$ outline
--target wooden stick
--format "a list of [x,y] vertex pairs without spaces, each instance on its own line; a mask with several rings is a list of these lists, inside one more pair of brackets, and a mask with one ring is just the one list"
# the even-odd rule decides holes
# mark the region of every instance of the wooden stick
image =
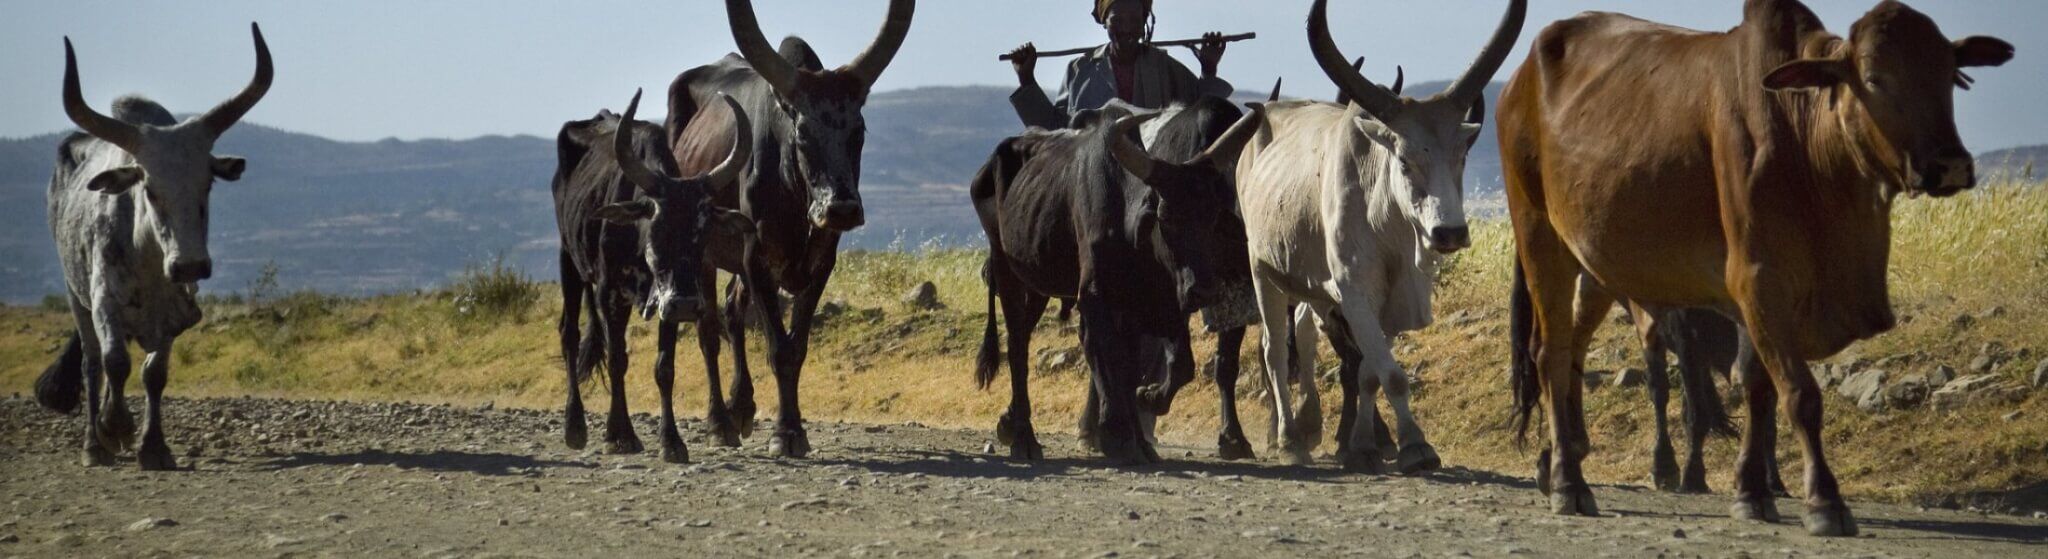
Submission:
[[[1089,53],[1100,47],[1079,48],[1045,51],[1038,51],[1037,56],[1041,58],[1071,56]],[[1194,46],[1202,44],[1203,39],[1192,39],[1157,41],[1148,44],[1155,47]],[[1226,43],[1255,39],[1257,33],[1245,33],[1241,34],[1221,36],[1221,40]],[[998,56],[1000,61],[1010,61],[1013,57],[1009,54],[1003,54]]]

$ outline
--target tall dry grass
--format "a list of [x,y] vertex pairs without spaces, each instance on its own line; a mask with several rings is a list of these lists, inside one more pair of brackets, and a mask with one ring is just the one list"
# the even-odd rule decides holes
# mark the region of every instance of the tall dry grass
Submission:
[[[207,321],[178,342],[171,395],[244,395],[560,407],[565,379],[554,330],[561,303],[556,289],[485,269],[459,285],[429,294],[342,299],[308,293],[210,300]],[[988,430],[1008,400],[1007,389],[978,390],[970,378],[987,304],[981,281],[982,251],[928,247],[844,254],[826,297],[831,314],[821,318],[802,387],[806,415],[814,420],[899,421]],[[1895,210],[1892,292],[1903,322],[1897,330],[1854,346],[1834,361],[1902,356],[1900,368],[1963,367],[1991,343],[2010,357],[1993,371],[2021,383],[2048,350],[2048,191],[2009,183],[1991,185],[1949,200],[1902,200]],[[1827,398],[1829,456],[1853,499],[1940,501],[1950,496],[2040,486],[2048,477],[2048,398],[2038,392],[2021,404],[1943,412],[1922,409],[1867,415],[1831,392]],[[1438,282],[1437,315],[1464,316],[1397,339],[1396,355],[1419,381],[1415,403],[1420,420],[1449,464],[1529,475],[1534,456],[1509,444],[1505,330],[1511,234],[1503,222],[1475,223],[1475,247],[1452,258]],[[1587,409],[1595,450],[1586,467],[1595,483],[1649,484],[1650,413],[1642,390],[1609,388],[1589,393]],[[0,384],[23,391],[48,362],[69,323],[64,312],[34,307],[0,308]],[[1216,392],[1205,380],[1190,388],[1160,426],[1166,443],[1211,449],[1217,423]],[[1083,396],[1084,373],[1072,369],[1034,373],[1033,396],[1040,430],[1070,432]],[[635,410],[654,410],[652,327],[634,323],[627,390]],[[1640,367],[1641,353],[1628,328],[1617,323],[1602,328],[1588,360],[1588,369]],[[1264,440],[1266,425],[1256,347],[1246,344],[1238,405],[1254,441]],[[702,414],[705,400],[702,360],[686,326],[678,360],[678,401],[687,414]],[[1736,442],[1716,439],[1708,452],[1715,488],[1727,490]],[[765,418],[776,405],[760,338],[749,343]],[[937,285],[944,310],[913,310],[900,301],[908,290],[926,280]],[[1073,329],[1046,317],[1034,347],[1077,347]],[[1781,461],[1795,486],[1801,457],[1782,428]],[[474,304],[503,297],[488,320],[476,320]],[[1211,355],[1214,337],[1198,335],[1198,356]]]

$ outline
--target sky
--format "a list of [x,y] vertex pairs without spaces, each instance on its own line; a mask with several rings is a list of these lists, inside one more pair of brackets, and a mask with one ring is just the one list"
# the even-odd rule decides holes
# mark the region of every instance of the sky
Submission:
[[[636,87],[658,100],[675,74],[733,51],[722,2],[711,0],[487,0],[209,1],[70,0],[61,2],[7,2],[0,12],[0,116],[0,137],[18,137],[70,128],[60,109],[63,36],[77,45],[87,100],[99,108],[124,93],[144,93],[178,112],[200,112],[232,94],[248,80],[254,61],[246,24],[260,21],[275,56],[278,78],[268,97],[247,118],[253,122],[344,140],[463,138],[495,134],[551,135],[565,119],[585,118],[600,108],[621,109]],[[1088,14],[1093,0],[926,0],[920,4],[911,35],[876,90],[945,85],[1016,85],[1013,71],[994,57],[1028,40],[1046,49],[1100,44],[1105,35]],[[1989,34],[2016,44],[2019,56],[2002,68],[1975,69],[1976,90],[1957,95],[1957,118],[1966,141],[1977,151],[2048,142],[2048,116],[2039,95],[2048,89],[2048,38],[2038,27],[2048,20],[2048,2],[2037,0],[1922,0],[1912,4],[1933,16],[1950,37]],[[1367,57],[1367,74],[1384,83],[1401,64],[1412,82],[1452,78],[1468,65],[1500,17],[1505,0],[1333,0],[1331,18],[1337,41],[1349,55]],[[1262,90],[1283,76],[1287,95],[1327,98],[1335,93],[1308,53],[1303,23],[1309,0],[1157,0],[1158,39],[1191,37],[1205,31],[1256,32],[1260,38],[1231,46],[1220,72],[1240,88]],[[886,0],[757,0],[757,11],[770,40],[797,33],[810,41],[828,65],[843,64],[871,40],[885,11]],[[1526,56],[1526,46],[1541,26],[1582,11],[1608,10],[1696,29],[1723,30],[1740,22],[1738,0],[1534,0],[1517,50],[1497,78],[1504,79]],[[1876,2],[1869,0],[1808,0],[1830,28],[1841,33]],[[1049,60],[1038,65],[1041,84],[1055,84],[1064,65]],[[658,119],[661,102],[643,110]]]

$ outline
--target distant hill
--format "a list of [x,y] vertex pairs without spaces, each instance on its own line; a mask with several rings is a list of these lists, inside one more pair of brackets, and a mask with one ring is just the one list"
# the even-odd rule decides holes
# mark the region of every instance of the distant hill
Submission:
[[2048,145],[2033,145],[1999,150],[1980,154],[1977,159],[1979,173],[1984,177],[1994,180],[2001,178],[2015,178],[2025,181],[2031,181],[2048,176]]

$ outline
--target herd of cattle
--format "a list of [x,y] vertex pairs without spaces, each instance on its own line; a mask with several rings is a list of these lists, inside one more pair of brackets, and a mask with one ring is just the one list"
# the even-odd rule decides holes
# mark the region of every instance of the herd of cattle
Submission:
[[[2000,65],[2015,56],[2011,44],[1986,36],[1950,41],[1927,16],[1888,0],[1855,22],[1847,39],[1831,33],[1797,0],[1747,0],[1742,24],[1719,34],[1677,28],[1610,13],[1584,13],[1541,30],[1495,111],[1517,255],[1511,292],[1511,382],[1522,432],[1540,405],[1550,429],[1537,480],[1558,514],[1598,513],[1580,465],[1588,450],[1580,374],[1591,333],[1617,301],[1633,313],[1656,372],[1670,350],[1678,356],[1691,449],[1682,477],[1665,433],[1665,377],[1650,375],[1659,434],[1654,478],[1667,490],[1706,491],[1699,443],[1711,430],[1734,431],[1714,392],[1714,373],[1739,375],[1750,411],[1735,483],[1735,517],[1774,520],[1776,411],[1788,415],[1804,451],[1805,527],[1818,536],[1857,532],[1821,447],[1821,394],[1806,364],[1894,325],[1886,290],[1889,207],[1897,194],[1947,196],[1974,186],[1973,164],[1953,125],[1952,88],[1970,85],[1961,68]],[[1052,299],[1076,305],[1092,385],[1081,432],[1095,450],[1121,464],[1157,462],[1147,425],[1195,375],[1188,318],[1197,311],[1220,337],[1215,376],[1223,397],[1222,458],[1252,456],[1235,411],[1238,353],[1248,325],[1263,323],[1263,358],[1274,402],[1274,443],[1292,460],[1307,461],[1323,421],[1307,370],[1320,332],[1340,355],[1344,393],[1337,452],[1345,469],[1364,471],[1426,471],[1441,463],[1411,410],[1407,377],[1389,349],[1389,336],[1430,324],[1432,282],[1440,259],[1470,245],[1460,177],[1487,115],[1482,93],[1521,36],[1527,1],[1515,0],[1472,66],[1441,94],[1414,99],[1368,80],[1334,45],[1323,0],[1315,0],[1306,25],[1313,58],[1344,95],[1339,103],[1278,99],[1242,110],[1219,98],[1154,110],[1117,104],[1080,114],[1066,130],[1030,130],[1000,143],[971,183],[971,199],[988,237],[988,319],[976,379],[987,386],[1001,364],[997,303],[1007,331],[1012,400],[996,431],[1017,458],[1041,458],[1028,391],[1029,337]],[[601,364],[616,388],[627,372],[626,327],[634,306],[658,324],[661,458],[688,461],[672,401],[677,327],[693,320],[708,372],[709,434],[728,447],[753,433],[756,410],[743,333],[751,322],[764,332],[779,402],[769,452],[799,458],[811,451],[797,395],[816,310],[835,265],[841,235],[864,224],[859,185],[865,99],[910,32],[915,0],[892,0],[878,39],[843,66],[827,69],[800,38],[770,47],[747,0],[725,0],[737,54],[684,72],[670,86],[666,124],[637,121],[638,93],[622,116],[606,112],[561,127],[553,189],[561,238],[561,348],[567,368],[565,444],[581,449],[587,436],[579,386]],[[237,180],[245,160],[211,154],[212,145],[269,90],[273,63],[259,28],[251,24],[258,64],[252,83],[220,106],[180,123],[161,105],[133,95],[115,101],[111,117],[87,106],[67,39],[63,108],[82,131],[63,140],[49,194],[50,221],[65,272],[77,332],[36,388],[39,402],[65,412],[86,404],[85,464],[110,466],[138,434],[122,393],[131,369],[126,343],[142,347],[146,417],[136,454],[142,470],[175,469],[159,415],[174,338],[201,319],[195,284],[209,276],[208,200],[214,179]],[[612,390],[603,441],[610,453],[640,453],[622,390]],[[718,370],[721,341],[735,353],[729,397]],[[1391,431],[1376,409],[1382,387],[1397,421]],[[1290,405],[1296,382],[1309,394],[1298,414]],[[716,305],[719,271],[737,276]]]

